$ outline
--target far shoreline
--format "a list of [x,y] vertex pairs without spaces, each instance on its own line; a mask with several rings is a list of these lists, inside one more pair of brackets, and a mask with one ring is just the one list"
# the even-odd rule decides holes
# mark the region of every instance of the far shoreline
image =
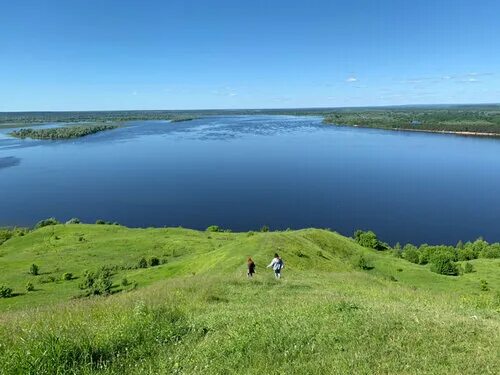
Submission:
[[340,124],[336,124],[324,122],[325,125],[335,126],[340,127],[357,128],[390,131],[409,132],[430,133],[446,135],[454,135],[466,137],[494,138],[500,138],[500,133],[479,132],[463,131],[434,130],[426,129],[395,128],[378,127],[358,125]]

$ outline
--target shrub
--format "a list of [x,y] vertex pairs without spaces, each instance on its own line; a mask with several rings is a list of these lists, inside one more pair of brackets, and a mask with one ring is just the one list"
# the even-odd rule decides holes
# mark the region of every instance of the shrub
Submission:
[[160,262],[159,258],[155,257],[151,257],[149,261],[149,265],[152,267],[158,266],[160,263]]
[[13,232],[12,230],[8,229],[0,229],[0,245],[12,237],[14,233]]
[[380,241],[379,240],[376,235],[373,231],[368,231],[356,230],[354,234],[354,238],[356,242],[362,246],[373,249],[378,250],[386,250],[387,246]]
[[128,286],[130,284],[127,278],[124,277],[121,281],[121,285],[124,287]]
[[459,270],[457,266],[449,257],[445,256],[440,256],[442,257],[436,257],[434,258],[432,263],[431,264],[431,271],[432,271],[439,274],[451,276],[455,276],[459,274]]
[[148,267],[148,263],[146,259],[144,257],[140,259],[138,263],[138,268],[146,268]]
[[270,228],[269,230],[269,226],[265,225],[261,227],[260,232],[269,232]]
[[221,230],[219,226],[215,225],[210,225],[212,226],[207,227],[206,231],[211,232],[221,232]]
[[79,224],[81,223],[80,219],[76,218],[73,218],[69,220],[65,223],[68,224]]
[[73,274],[68,272],[64,273],[62,276],[62,280],[72,280],[73,278]]
[[358,257],[356,261],[356,266],[361,269],[364,270],[369,270],[373,268],[369,265],[367,259],[362,255]]
[[30,292],[35,290],[33,283],[29,282],[27,283],[25,288],[27,292]]
[[34,275],[34,276],[39,275],[39,268],[36,264],[32,264],[30,267],[29,272],[29,274]]
[[399,258],[403,257],[402,256],[402,251],[400,243],[398,242],[392,249],[392,253],[394,257]]
[[251,231],[250,231],[247,233],[247,237],[250,237],[255,235],[255,232]]
[[86,295],[107,295],[111,293],[112,284],[111,275],[108,269],[104,268],[96,272],[92,272],[86,271],[84,275],[84,279],[80,285],[80,289],[86,290]]
[[50,218],[39,221],[35,226],[35,229],[37,229],[48,226],[60,224],[60,222],[54,218],[52,217]]
[[420,259],[419,258],[419,254],[415,246],[411,245],[412,244],[407,244],[403,249],[403,258],[408,261],[412,263],[418,264]]
[[103,220],[99,219],[100,220],[96,220],[95,224],[102,225],[106,224],[107,223]]
[[489,289],[488,282],[485,280],[480,280],[480,290],[483,291],[489,291]]
[[465,248],[461,247],[463,248],[457,248],[457,260],[460,261],[464,261],[476,259],[477,257],[472,248]]
[[43,284],[48,283],[54,282],[56,281],[55,277],[51,275],[52,276],[45,277],[41,277],[39,280],[39,282]]
[[467,261],[464,265],[464,273],[470,273],[474,272],[474,268],[472,264],[468,262]]
[[485,247],[480,251],[479,256],[482,258],[488,258],[492,259],[496,258],[500,258],[500,243],[495,243]]
[[1,287],[0,285],[0,298],[8,298],[12,296],[12,289],[2,285]]

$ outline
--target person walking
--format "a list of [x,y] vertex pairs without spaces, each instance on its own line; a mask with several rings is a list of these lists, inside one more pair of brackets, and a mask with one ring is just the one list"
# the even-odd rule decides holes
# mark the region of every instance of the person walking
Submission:
[[272,268],[274,271],[276,280],[281,278],[281,271],[284,267],[284,263],[281,257],[276,253],[275,253],[274,257],[271,262],[267,267],[268,268]]
[[247,261],[247,268],[248,266],[247,276],[248,278],[252,278],[254,273],[255,273],[255,267],[256,267],[255,263],[251,257],[249,257]]

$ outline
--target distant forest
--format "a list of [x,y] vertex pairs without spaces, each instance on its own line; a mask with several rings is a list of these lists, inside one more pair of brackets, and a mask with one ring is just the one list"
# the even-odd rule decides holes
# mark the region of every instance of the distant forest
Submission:
[[0,113],[0,127],[19,126],[52,122],[76,123],[85,122],[114,123],[137,120],[157,120],[186,121],[206,116],[221,115],[311,115],[324,117],[324,123],[341,126],[354,126],[386,129],[480,133],[500,135],[500,103],[489,105],[451,105],[417,106],[374,107],[340,108],[310,108],[288,109],[257,109],[235,110],[196,110],[174,111],[167,110],[149,111],[100,111],[78,112],[6,112]]

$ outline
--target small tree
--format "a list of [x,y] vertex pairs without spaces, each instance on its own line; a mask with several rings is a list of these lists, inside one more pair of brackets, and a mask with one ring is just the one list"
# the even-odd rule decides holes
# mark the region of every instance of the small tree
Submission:
[[485,280],[480,280],[480,290],[483,291],[489,291],[489,289],[488,282]]
[[104,268],[96,272],[92,272],[86,271],[84,275],[84,279],[80,285],[81,289],[85,290],[87,295],[107,295],[111,293],[112,285],[111,274],[108,270]]
[[12,296],[12,289],[2,285],[1,287],[0,285],[0,298],[8,298]]
[[39,275],[39,268],[36,264],[32,264],[30,267],[29,273],[32,275],[36,276]]
[[151,257],[149,261],[149,265],[152,267],[158,266],[160,263],[160,262],[159,258],[155,257]]
[[467,261],[464,265],[464,273],[470,273],[474,272],[474,268],[472,264],[468,262]]
[[211,232],[220,232],[221,230],[219,226],[215,225],[210,225],[212,226],[207,227],[206,231]]
[[48,226],[60,224],[60,222],[53,217],[39,221],[35,226],[35,229],[37,229]]
[[418,264],[419,262],[419,255],[418,251],[416,247],[410,244],[408,244],[404,246],[403,251],[403,258],[412,263]]
[[455,276],[459,274],[459,270],[457,266],[449,257],[445,256],[440,256],[442,257],[436,257],[431,264],[431,271],[432,271],[439,274],[451,276]]
[[354,238],[356,242],[362,246],[373,249],[378,250],[383,250],[387,249],[387,246],[380,241],[379,240],[376,235],[373,231],[368,231],[356,230],[354,234]]
[[25,285],[27,286],[25,287],[27,292],[35,291],[33,290],[35,289],[33,283],[29,282]]

